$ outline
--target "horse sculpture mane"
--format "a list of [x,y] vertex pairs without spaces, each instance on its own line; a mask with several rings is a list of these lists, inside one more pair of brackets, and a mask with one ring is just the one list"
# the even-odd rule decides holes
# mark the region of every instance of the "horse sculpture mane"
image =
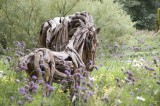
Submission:
[[85,12],[79,12],[75,14],[70,16],[64,17],[59,17],[46,21],[41,27],[40,35],[39,40],[40,38],[40,45],[44,48],[39,48],[27,55],[19,59],[19,66],[21,69],[25,69],[31,80],[32,76],[37,76],[38,79],[42,79],[46,82],[52,85],[53,82],[59,83],[64,79],[68,81],[72,78],[67,75],[66,70],[70,72],[71,76],[78,72],[77,69],[82,67],[86,69],[88,71],[92,71],[94,67],[95,59],[95,55],[96,47],[98,42],[97,37],[97,33],[98,33],[100,29],[96,29],[94,26],[93,18],[92,17],[89,13]]

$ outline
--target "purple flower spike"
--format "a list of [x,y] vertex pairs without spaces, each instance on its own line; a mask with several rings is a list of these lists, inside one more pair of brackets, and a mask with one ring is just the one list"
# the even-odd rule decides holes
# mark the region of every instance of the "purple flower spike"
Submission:
[[52,91],[54,91],[54,87],[52,86],[50,86],[49,90]]
[[39,82],[38,80],[39,84],[43,84],[44,82],[44,80],[39,80]]
[[25,90],[24,86],[23,88],[22,86],[19,90],[19,93],[23,95],[24,94],[26,93]]
[[62,80],[61,83],[67,83],[67,80]]
[[23,101],[22,100],[18,100],[17,104],[20,106],[24,105],[23,104]]
[[46,86],[49,91],[54,91],[54,86],[53,88],[50,84],[46,83]]
[[42,63],[41,62],[40,67],[44,67],[46,66]]
[[32,76],[33,81],[34,80],[37,80],[37,77],[36,76]]
[[38,84],[34,84],[32,88],[34,89],[32,90],[37,90],[38,88]]
[[79,83],[76,83],[76,87],[75,88],[79,90],[82,88],[77,84]]
[[90,91],[87,92],[91,95],[89,96],[93,96],[93,93]]
[[39,72],[42,72],[41,68],[37,68],[38,73]]
[[66,73],[69,78],[70,76],[70,72],[67,70],[65,70],[65,74]]
[[22,65],[19,67],[23,70],[28,70],[28,68]]

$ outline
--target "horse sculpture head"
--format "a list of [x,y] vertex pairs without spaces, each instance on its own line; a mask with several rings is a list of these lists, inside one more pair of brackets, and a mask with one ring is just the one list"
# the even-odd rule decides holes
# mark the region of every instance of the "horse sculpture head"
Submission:
[[98,41],[97,36],[100,30],[100,28],[95,29],[93,26],[91,29],[90,27],[86,37],[83,51],[82,60],[84,61],[84,65],[85,64],[88,71],[92,71],[94,67],[95,63],[95,54],[96,56],[95,52],[96,54],[96,49],[98,45]]

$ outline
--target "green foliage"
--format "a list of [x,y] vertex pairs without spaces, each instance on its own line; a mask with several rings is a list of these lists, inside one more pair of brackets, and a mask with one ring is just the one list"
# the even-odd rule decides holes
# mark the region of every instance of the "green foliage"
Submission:
[[130,15],[133,22],[137,22],[136,23],[134,26],[138,29],[146,29],[151,30],[155,29],[155,21],[157,18],[156,14],[157,14],[156,12],[158,7],[160,6],[160,1],[156,0],[129,0],[131,1],[125,0],[114,0],[117,1],[123,5],[125,11]]
[[157,11],[157,17],[158,23],[160,26],[160,7]]
[[5,49],[4,45],[5,46],[13,46],[13,42],[18,41],[23,41],[26,43],[27,47],[27,48],[36,47],[37,43],[38,43],[37,41],[39,34],[40,27],[42,23],[45,19],[44,20],[45,15],[45,11],[43,14],[42,11],[42,6],[43,8],[42,2],[39,1],[41,0],[5,0],[2,5],[1,12],[2,12],[1,15],[2,15],[1,20],[2,26],[0,27],[1,29],[1,36],[3,40],[1,43]]
[[[89,0],[53,0],[21,0],[3,0],[3,2],[1,5],[2,8],[0,9],[1,20],[1,38],[0,42],[5,49],[8,46],[14,46],[11,44],[15,41],[23,41],[25,42],[27,46],[25,47],[29,48],[38,47],[38,40],[40,29],[41,26],[43,22],[51,18],[56,17],[64,16],[68,15],[73,14],[78,11],[85,11],[90,12],[93,16],[94,19],[97,26],[101,28],[100,35],[99,39],[103,39],[102,43],[110,42],[114,41],[119,37],[127,34],[132,32],[133,29],[132,26],[133,25],[130,20],[130,17],[126,15],[126,14],[121,8],[118,4],[113,3],[113,0],[106,0],[102,2],[103,1],[93,0],[95,1]],[[107,45],[103,45],[101,46],[105,46]]]

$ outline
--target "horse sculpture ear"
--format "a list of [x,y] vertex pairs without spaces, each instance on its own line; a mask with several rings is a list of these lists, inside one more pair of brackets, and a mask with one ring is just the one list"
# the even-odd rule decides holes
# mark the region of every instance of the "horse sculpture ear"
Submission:
[[100,27],[95,30],[97,34],[100,32]]

